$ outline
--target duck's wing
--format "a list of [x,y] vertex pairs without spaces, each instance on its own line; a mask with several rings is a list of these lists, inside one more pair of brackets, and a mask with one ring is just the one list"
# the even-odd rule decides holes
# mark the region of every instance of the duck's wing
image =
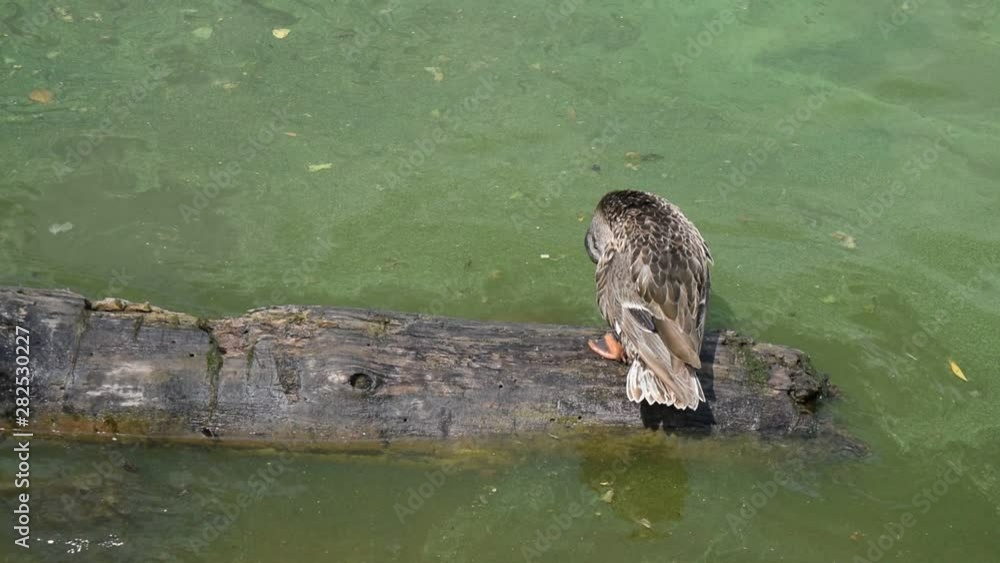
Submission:
[[624,240],[624,253],[629,259],[631,275],[639,306],[634,314],[640,317],[646,316],[640,309],[646,309],[649,317],[637,319],[643,326],[653,328],[670,352],[695,368],[701,367],[699,352],[703,338],[711,280],[709,266],[712,260],[701,234],[687,221],[647,222],[638,225],[635,234]]
[[[681,222],[667,221],[649,221],[633,224],[630,235],[622,238],[617,268],[626,267],[628,283],[624,284],[618,299],[622,307],[618,318],[625,341],[630,344],[644,365],[632,365],[636,373],[635,379],[647,401],[674,405],[679,408],[696,408],[699,402],[704,400],[704,394],[694,370],[701,367],[699,355],[703,337],[710,285],[709,266],[711,259],[703,240],[693,225],[685,220]],[[651,371],[657,381],[645,376]]]

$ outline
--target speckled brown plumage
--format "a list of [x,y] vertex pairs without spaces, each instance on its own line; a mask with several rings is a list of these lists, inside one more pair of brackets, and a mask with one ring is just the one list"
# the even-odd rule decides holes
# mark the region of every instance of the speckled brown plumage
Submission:
[[701,234],[676,206],[656,194],[628,190],[608,193],[599,202],[585,240],[588,253],[597,266],[596,276],[598,303],[602,314],[624,347],[626,357],[631,363],[625,389],[630,400],[695,409],[705,396],[694,370],[700,366],[699,355],[707,312],[712,257]]

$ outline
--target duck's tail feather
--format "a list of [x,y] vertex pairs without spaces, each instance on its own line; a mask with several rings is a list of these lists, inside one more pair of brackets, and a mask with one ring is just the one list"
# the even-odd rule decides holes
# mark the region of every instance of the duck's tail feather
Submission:
[[627,374],[626,389],[629,400],[635,402],[645,401],[650,404],[662,404],[680,409],[697,409],[698,405],[706,399],[695,369],[687,365],[677,357],[672,357],[673,369],[668,369],[664,366],[656,366],[666,372],[660,376],[638,358],[633,361]]

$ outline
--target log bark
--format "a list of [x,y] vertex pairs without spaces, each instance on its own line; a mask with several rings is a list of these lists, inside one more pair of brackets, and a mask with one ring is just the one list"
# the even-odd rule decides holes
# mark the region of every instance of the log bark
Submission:
[[0,325],[8,336],[0,345],[0,408],[9,429],[15,428],[14,379],[16,325],[30,330],[31,406],[30,427],[37,432],[86,433],[105,432],[173,438],[319,442],[390,441],[413,438],[457,438],[593,430],[597,427],[655,428],[717,435],[750,433],[765,436],[836,436],[837,447],[858,451],[864,447],[836,427],[819,407],[836,391],[802,351],[754,341],[727,330],[706,335],[699,375],[708,401],[692,412],[630,403],[624,395],[625,365],[600,359],[586,348],[586,339],[600,337],[602,329],[484,322],[369,310],[292,306],[253,310],[240,317],[206,320],[114,298],[93,303],[70,291],[0,288]]

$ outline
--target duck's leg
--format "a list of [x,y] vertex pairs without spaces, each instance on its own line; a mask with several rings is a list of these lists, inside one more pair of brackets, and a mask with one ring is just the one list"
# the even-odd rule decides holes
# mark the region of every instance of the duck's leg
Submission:
[[594,340],[588,340],[588,347],[603,358],[615,361],[623,361],[625,356],[625,350],[612,333],[608,332],[605,335],[601,343]]

